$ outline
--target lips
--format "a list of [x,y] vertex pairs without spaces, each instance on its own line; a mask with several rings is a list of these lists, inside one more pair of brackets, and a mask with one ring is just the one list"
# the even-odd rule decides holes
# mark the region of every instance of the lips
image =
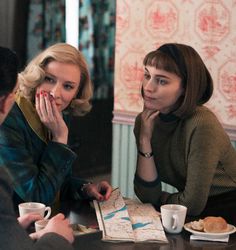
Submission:
[[156,99],[145,95],[144,96],[144,100],[147,101],[152,101]]
[[61,104],[57,103],[56,102],[56,106],[58,107],[58,110],[61,106]]

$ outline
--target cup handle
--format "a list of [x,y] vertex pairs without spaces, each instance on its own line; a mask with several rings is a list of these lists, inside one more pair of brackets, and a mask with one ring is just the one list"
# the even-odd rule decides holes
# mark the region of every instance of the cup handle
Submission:
[[45,212],[47,212],[45,216],[44,215],[44,219],[48,219],[50,217],[51,213],[51,207],[47,206],[45,209]]
[[172,229],[175,230],[177,228],[178,222],[178,217],[175,213],[172,217],[172,223],[173,221],[172,225]]

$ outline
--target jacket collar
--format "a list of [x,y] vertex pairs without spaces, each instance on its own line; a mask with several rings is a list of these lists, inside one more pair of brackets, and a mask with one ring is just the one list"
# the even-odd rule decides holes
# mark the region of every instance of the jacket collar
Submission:
[[15,100],[18,106],[22,112],[26,120],[29,125],[39,138],[45,142],[46,144],[48,141],[48,131],[46,127],[41,122],[34,105],[31,101],[20,95],[20,93],[17,93],[15,97]]

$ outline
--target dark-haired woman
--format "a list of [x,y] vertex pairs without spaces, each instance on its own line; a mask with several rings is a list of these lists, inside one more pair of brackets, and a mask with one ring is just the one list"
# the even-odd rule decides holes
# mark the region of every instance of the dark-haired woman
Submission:
[[[204,217],[208,215],[223,216],[230,223],[236,224],[236,152],[222,126],[214,114],[204,105],[210,98],[213,92],[213,82],[210,74],[200,56],[192,47],[182,44],[163,44],[159,49],[147,54],[144,59],[144,77],[142,87],[142,95],[144,103],[143,111],[137,116],[134,130],[138,152],[137,167],[134,182],[135,194],[144,202],[150,202],[158,208],[162,204],[170,203],[181,204],[187,206],[189,216]],[[179,191],[172,194],[162,191],[161,182],[169,183]]]

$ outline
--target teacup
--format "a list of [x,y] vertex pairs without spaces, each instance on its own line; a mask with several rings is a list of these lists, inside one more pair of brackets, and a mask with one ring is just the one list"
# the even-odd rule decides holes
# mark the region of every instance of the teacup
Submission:
[[187,211],[187,207],[181,205],[175,204],[167,204],[161,206],[161,214],[162,222],[164,229],[166,232],[176,234],[181,232],[183,228],[185,221]]
[[37,232],[43,229],[44,229],[47,224],[49,220],[45,219],[41,219],[43,220],[39,220],[35,222],[35,231]]
[[[33,202],[26,202],[18,205],[19,211],[19,215],[22,216],[29,213],[40,214],[44,219],[48,219],[51,214],[51,208],[49,206],[45,206],[43,203]],[[46,211],[46,216],[45,214]]]

